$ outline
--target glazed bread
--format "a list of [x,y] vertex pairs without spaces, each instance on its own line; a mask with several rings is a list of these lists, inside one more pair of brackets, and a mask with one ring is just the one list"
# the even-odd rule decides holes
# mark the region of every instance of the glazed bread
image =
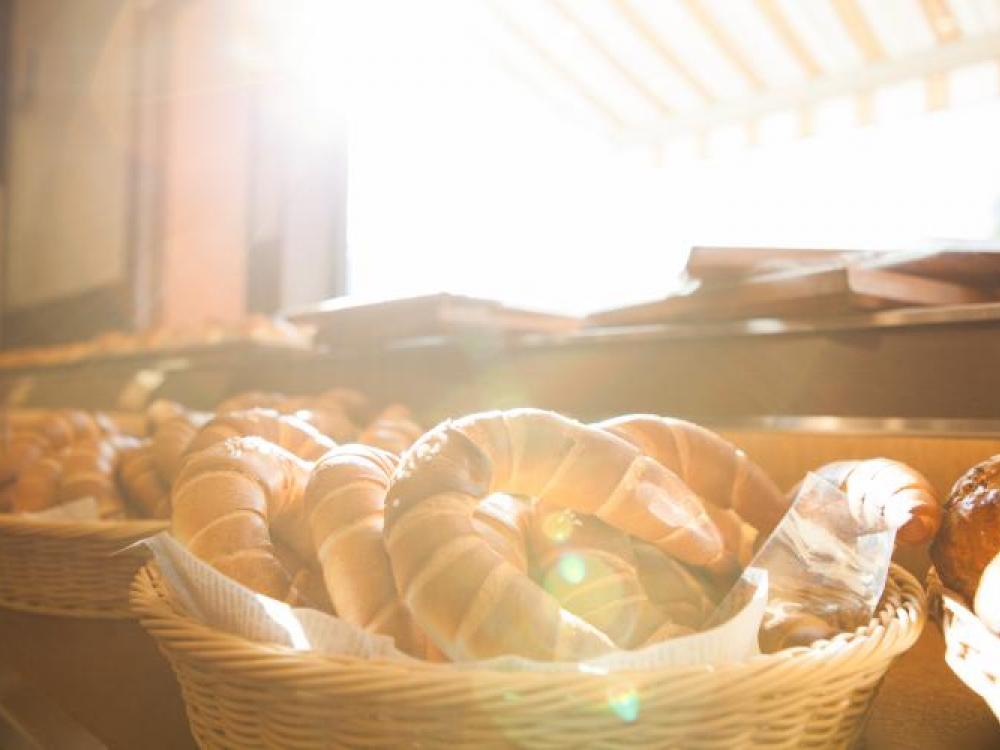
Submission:
[[903,463],[885,458],[876,458],[867,460],[834,462],[818,468],[815,473],[835,485],[846,495],[852,516],[867,527],[875,527],[882,523],[898,529],[896,538],[903,543],[918,544],[930,541],[937,534],[942,518],[942,510],[934,488],[919,472]]
[[614,647],[607,635],[561,607],[558,601],[504,559],[478,533],[471,519],[481,499],[497,491],[532,497],[545,506],[563,508],[599,518],[615,528],[645,540],[684,561],[703,566],[717,561],[724,553],[722,537],[699,498],[672,473],[626,441],[602,429],[591,428],[551,412],[523,408],[506,412],[489,412],[446,423],[423,436],[405,455],[388,494],[385,521],[385,541],[397,586],[414,617],[434,643],[454,659],[479,658],[502,654],[517,654],[540,659],[579,659],[607,652]]
[[930,549],[931,557],[942,582],[949,588],[961,595],[990,627],[1000,630],[1000,583],[994,561],[1000,553],[1000,455],[996,455],[974,466],[955,482],[945,506],[942,525]]
[[309,559],[312,546],[304,520],[302,499],[311,466],[289,452],[258,437],[240,437],[228,439],[189,456],[179,473],[171,490],[172,534],[196,556],[248,588],[283,601],[296,603],[302,600],[293,584],[294,571],[288,570],[276,555],[274,539],[290,547],[300,559]]
[[538,507],[530,529],[531,548],[541,586],[556,598],[562,607],[593,625],[606,635],[620,648],[633,648],[646,642],[665,622],[665,614],[650,601],[640,579],[630,536],[590,516],[582,516],[565,509],[550,509]]
[[51,507],[89,496],[95,499],[99,516],[106,519],[120,518],[124,516],[124,505],[115,481],[115,470],[118,453],[116,441],[110,438],[81,440],[36,460],[22,470],[15,483],[12,498],[12,509],[16,512],[39,512]]
[[170,499],[169,488],[163,481],[156,469],[153,447],[150,440],[123,448],[120,453],[117,470],[118,482],[130,506],[140,515],[148,518],[165,519],[170,517]]
[[316,464],[306,489],[304,502],[312,537],[329,596],[340,617],[367,630],[392,637],[401,651],[420,656],[426,651],[426,640],[399,597],[383,542],[383,510],[391,476],[397,465],[396,457],[384,451],[361,445],[345,445],[333,449]]
[[0,482],[14,479],[24,467],[49,453],[57,451],[79,441],[96,440],[112,431],[111,425],[102,414],[72,409],[56,411],[42,417],[25,429],[8,432],[3,435],[3,443],[0,447]]
[[[789,504],[782,492],[767,475],[740,450],[710,430],[685,420],[651,415],[629,415],[608,420],[597,425],[634,444],[641,451],[675,473],[695,494],[716,508],[732,511],[754,528],[762,538],[766,538],[782,518]],[[746,532],[742,530],[735,536],[744,537]],[[737,548],[746,542],[742,539],[736,544]]]
[[185,450],[186,454],[194,453],[231,438],[256,436],[282,448],[306,461],[316,461],[335,445],[332,441],[309,424],[293,416],[280,414],[275,410],[257,408],[248,410],[221,414],[211,419],[192,437]]

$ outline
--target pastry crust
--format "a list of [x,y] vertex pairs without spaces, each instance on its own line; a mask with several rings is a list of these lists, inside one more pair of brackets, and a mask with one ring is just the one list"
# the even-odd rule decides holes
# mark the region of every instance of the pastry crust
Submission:
[[949,588],[962,595],[970,603],[974,600],[983,572],[1000,550],[1000,455],[996,455],[971,468],[954,485],[945,508],[943,522],[931,549],[931,556],[942,582]]

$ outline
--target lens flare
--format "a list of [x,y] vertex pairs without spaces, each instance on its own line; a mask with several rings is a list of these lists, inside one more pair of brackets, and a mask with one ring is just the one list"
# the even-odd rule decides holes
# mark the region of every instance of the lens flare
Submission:
[[562,578],[567,582],[573,585],[579,584],[586,577],[586,563],[581,556],[574,554],[566,554],[561,557],[558,563],[558,571]]
[[640,709],[640,699],[637,691],[632,686],[627,687],[610,689],[607,694],[609,707],[621,720],[628,723],[636,721],[638,717]]
[[548,538],[557,543],[564,543],[570,538],[573,532],[574,524],[574,517],[572,511],[562,510],[545,514],[542,523],[542,531]]

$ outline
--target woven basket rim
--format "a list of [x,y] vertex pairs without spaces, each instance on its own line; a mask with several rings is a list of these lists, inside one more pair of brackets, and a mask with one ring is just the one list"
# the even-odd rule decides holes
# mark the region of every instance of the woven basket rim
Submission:
[[568,681],[599,678],[661,679],[665,673],[675,679],[713,674],[738,674],[749,668],[756,674],[771,670],[800,669],[811,672],[821,671],[828,662],[854,659],[867,662],[882,650],[881,659],[890,660],[909,649],[919,636],[927,617],[926,599],[923,587],[915,577],[897,564],[892,563],[887,583],[898,590],[899,606],[886,602],[867,625],[806,647],[795,647],[772,654],[762,654],[743,662],[720,665],[698,665],[671,667],[658,670],[627,670],[606,674],[579,671],[545,672],[508,671],[496,669],[456,669],[450,664],[414,660],[410,662],[371,659],[298,650],[278,644],[258,642],[202,624],[180,610],[170,597],[154,562],[149,562],[139,570],[130,589],[130,605],[133,613],[156,639],[197,658],[214,663],[212,668],[245,673],[257,672],[262,669],[294,672],[297,677],[321,678],[335,669],[339,672],[352,669],[436,680],[492,677],[500,681],[511,680]]
[[50,536],[55,538],[104,537],[112,541],[124,537],[132,537],[155,534],[168,528],[169,521],[158,519],[112,519],[76,520],[29,517],[22,514],[0,514],[0,535],[6,532],[16,533],[22,535]]
[[1000,690],[996,681],[997,670],[1000,666],[995,664],[995,655],[1000,653],[1000,634],[991,631],[961,594],[949,588],[944,584],[934,566],[930,566],[926,577],[929,610],[944,638],[946,645],[944,659],[954,674],[971,690],[984,699],[996,716],[1000,719]]

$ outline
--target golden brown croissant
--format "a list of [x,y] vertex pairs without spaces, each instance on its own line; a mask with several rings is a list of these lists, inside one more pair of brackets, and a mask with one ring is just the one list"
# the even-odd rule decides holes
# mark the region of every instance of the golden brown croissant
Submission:
[[512,566],[522,573],[529,573],[528,551],[528,539],[532,513],[532,507],[528,501],[505,493],[494,493],[482,500],[473,512],[472,519],[473,526],[481,537]]
[[215,412],[220,415],[236,411],[245,411],[256,408],[274,409],[281,412],[288,400],[287,395],[275,392],[255,391],[246,391],[234,395],[220,402],[215,408]]
[[476,531],[471,518],[481,498],[498,491],[536,498],[546,506],[562,507],[596,517],[621,530],[651,542],[687,562],[705,566],[723,555],[722,535],[707,515],[701,501],[672,473],[627,442],[603,430],[591,428],[551,412],[521,409],[481,414],[446,423],[427,434],[406,453],[388,495],[385,523],[386,545],[397,586],[418,623],[440,648],[457,660],[512,653],[540,659],[580,659],[610,651],[613,644],[602,632],[560,607],[559,602],[502,558]]
[[152,445],[154,464],[161,479],[168,487],[172,485],[180,469],[187,448],[202,425],[209,419],[208,415],[192,412],[187,412],[181,415],[168,419],[159,425],[152,437]]
[[276,555],[272,536],[293,549],[300,559],[308,559],[311,542],[303,522],[302,498],[310,466],[287,451],[256,436],[229,439],[189,456],[177,477],[171,492],[172,533],[193,554],[243,585],[277,599],[294,603],[301,599],[291,583],[294,572],[287,570]]
[[147,426],[147,434],[151,435],[155,433],[158,427],[169,420],[186,414],[189,411],[185,407],[178,403],[167,399],[156,399],[146,408],[145,415]]
[[648,543],[631,539],[639,577],[648,599],[661,609],[668,621],[689,628],[698,629],[713,611],[718,593],[715,589],[685,566]]
[[79,410],[67,409],[53,412],[43,417],[29,429],[5,434],[3,446],[0,450],[0,481],[7,481],[14,478],[28,464],[51,452],[57,451],[77,441],[94,440],[111,431],[111,426],[103,415]]
[[664,613],[652,604],[642,586],[629,536],[591,516],[582,516],[565,509],[549,509],[538,507],[531,528],[531,547],[543,588],[557,599],[562,607],[595,626],[621,648],[632,648],[642,644],[665,623]]
[[885,458],[877,458],[868,460],[834,462],[819,468],[816,473],[839,488],[846,495],[852,516],[867,526],[873,527],[883,521],[894,527],[898,527],[897,537],[902,543],[919,544],[933,539],[941,523],[942,510],[933,487],[920,473],[903,463]]
[[314,396],[306,397],[304,404],[299,407],[317,410],[327,409],[340,411],[347,415],[355,424],[363,424],[370,419],[371,406],[367,396],[352,388],[337,387],[322,392]]
[[393,637],[398,648],[415,655],[422,655],[426,649],[426,638],[414,622],[398,594],[383,542],[383,515],[385,498],[391,475],[397,464],[396,457],[378,449],[360,445],[346,445],[333,449],[317,463],[310,478],[304,501],[314,544],[329,595],[340,617],[367,630]]
[[770,478],[740,450],[710,430],[685,420],[651,415],[629,415],[607,420],[597,425],[623,438],[676,474],[699,497],[718,508],[732,510],[757,530],[762,538],[770,534],[788,508],[788,500]]
[[423,429],[408,417],[402,415],[405,407],[391,406],[374,420],[358,435],[357,442],[374,446],[398,455],[403,454],[423,433]]
[[274,392],[250,391],[238,394],[220,403],[217,408],[217,414],[222,415],[232,412],[242,412],[257,408],[272,409],[282,414],[293,414],[336,442],[343,443],[353,440],[359,431],[356,422],[358,416],[367,413],[367,400],[361,393],[348,389],[333,389],[317,395],[294,397]]
[[320,433],[338,444],[352,442],[358,434],[358,428],[345,412],[335,409],[312,409],[306,408],[288,412],[298,419],[309,424]]
[[99,516],[103,518],[121,518],[124,514],[124,506],[114,479],[117,448],[111,439],[103,438],[95,440],[82,440],[33,462],[23,469],[14,487],[12,502],[14,512],[37,512],[53,506],[90,496],[95,499]]
[[233,437],[250,436],[260,437],[290,452],[304,460],[315,461],[334,447],[334,443],[310,425],[293,416],[281,414],[273,410],[256,408],[251,410],[221,414],[208,421],[191,440],[186,449],[188,455]]
[[170,500],[169,487],[165,484],[157,471],[151,443],[149,441],[124,448],[120,453],[117,471],[119,484],[123,490],[126,498],[135,509],[144,517],[162,519],[170,517]]

